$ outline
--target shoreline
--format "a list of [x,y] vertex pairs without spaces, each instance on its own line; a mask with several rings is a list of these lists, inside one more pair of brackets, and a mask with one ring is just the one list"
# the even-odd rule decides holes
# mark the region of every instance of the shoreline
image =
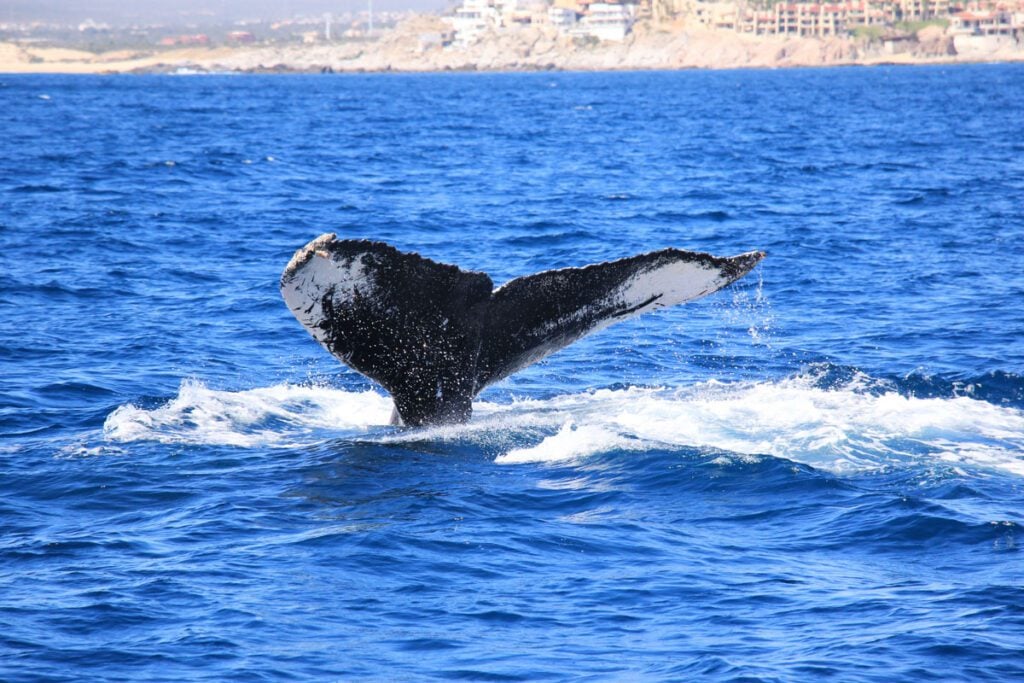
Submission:
[[387,69],[358,69],[330,71],[300,68],[256,68],[240,70],[208,70],[156,68],[119,71],[103,70],[74,70],[5,71],[0,65],[0,76],[76,76],[101,77],[124,76],[128,77],[158,76],[333,76],[384,75],[404,76],[413,75],[435,75],[476,74],[480,75],[562,73],[656,73],[702,71],[782,71],[808,69],[867,69],[885,67],[947,67],[1013,64],[1024,63],[1023,57],[1019,59],[990,59],[966,60],[841,62],[776,66],[750,65],[723,66],[635,67],[629,66],[601,68],[491,68],[487,69],[469,68],[419,69],[415,70]]
[[432,22],[417,21],[396,27],[373,42],[324,43],[309,45],[259,45],[228,47],[118,50],[100,53],[57,47],[0,43],[0,74],[151,74],[233,73],[237,74],[310,73],[403,73],[585,71],[670,71],[696,69],[724,70],[744,68],[771,69],[801,67],[901,65],[947,65],[1010,62],[1024,62],[1024,46],[1012,41],[973,41],[928,28],[898,43],[868,42],[848,37],[831,38],[759,36],[691,29],[668,31],[656,26],[644,26],[619,43],[606,42],[581,47],[551,31],[534,28],[485,36],[473,44],[458,48],[423,45],[423,36],[438,26]]

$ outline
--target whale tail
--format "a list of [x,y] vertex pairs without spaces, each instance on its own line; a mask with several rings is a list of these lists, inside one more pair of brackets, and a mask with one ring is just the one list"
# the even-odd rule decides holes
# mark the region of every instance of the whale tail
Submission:
[[670,248],[606,263],[543,272],[515,279],[495,290],[488,275],[436,262],[376,241],[339,239],[326,233],[295,252],[280,281],[281,293],[294,316],[329,352],[354,369],[381,384],[394,398],[396,411],[406,426],[468,420],[473,399],[483,388],[604,327],[651,310],[676,305],[712,293],[745,275],[765,256],[761,251],[725,258]]

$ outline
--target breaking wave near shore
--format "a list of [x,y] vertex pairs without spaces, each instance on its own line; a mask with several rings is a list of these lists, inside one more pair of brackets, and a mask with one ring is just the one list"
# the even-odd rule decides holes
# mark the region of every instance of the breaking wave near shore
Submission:
[[728,458],[778,457],[843,475],[913,464],[990,469],[1024,475],[1024,409],[1005,393],[1020,393],[1024,379],[1001,377],[1002,397],[992,401],[973,397],[991,387],[992,376],[973,382],[945,382],[916,378],[899,381],[876,379],[858,372],[821,365],[785,379],[759,382],[704,382],[681,388],[634,386],[503,402],[477,401],[473,420],[468,424],[409,430],[389,426],[393,406],[389,398],[372,391],[352,391],[324,386],[284,384],[235,392],[214,390],[197,381],[183,381],[177,397],[148,409],[130,404],[114,409],[103,426],[105,439],[115,442],[151,441],[197,445],[296,448],[335,439],[375,440],[380,442],[470,440],[501,464],[563,462],[614,452],[627,459],[632,452],[694,448]]

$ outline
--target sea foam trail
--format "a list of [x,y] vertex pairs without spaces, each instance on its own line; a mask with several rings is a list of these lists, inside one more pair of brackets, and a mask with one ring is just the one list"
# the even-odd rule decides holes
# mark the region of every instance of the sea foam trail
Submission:
[[151,409],[144,409],[130,404],[119,407],[106,418],[103,430],[106,439],[120,442],[143,441],[192,444],[229,445],[244,447],[269,446],[285,447],[307,443],[323,436],[325,430],[344,432],[360,431],[389,422],[392,406],[390,399],[373,392],[351,392],[320,387],[285,384],[236,392],[214,390],[197,381],[183,381],[176,397],[164,405]]
[[[913,398],[893,392],[876,394],[850,388],[828,390],[812,386],[806,379],[795,379],[779,382],[733,385],[707,383],[682,390],[634,389],[559,397],[546,402],[546,408],[563,421],[558,432],[533,447],[515,449],[499,457],[498,462],[557,461],[629,446],[647,448],[671,446],[704,448],[744,455],[772,455],[836,472],[863,471],[928,458],[944,463],[996,467],[1024,476],[1024,412],[968,398]],[[606,443],[595,437],[596,427],[608,434]]]
[[496,461],[503,464],[565,461],[617,450],[629,451],[684,447],[705,449],[743,456],[776,456],[838,473],[873,470],[927,459],[944,464],[996,468],[1024,476],[1024,411],[965,397],[919,398],[865,389],[859,381],[834,389],[819,388],[809,376],[774,382],[724,384],[712,381],[681,389],[641,388],[596,391],[508,403],[476,402],[470,424],[374,434],[373,429],[389,424],[392,401],[374,392],[351,392],[326,387],[282,385],[237,392],[217,391],[191,381],[183,383],[178,395],[165,405],[148,410],[131,405],[119,407],[105,420],[104,435],[114,441],[152,440],[177,443],[289,447],[353,434],[383,442],[478,439],[493,443],[494,433],[511,434]]

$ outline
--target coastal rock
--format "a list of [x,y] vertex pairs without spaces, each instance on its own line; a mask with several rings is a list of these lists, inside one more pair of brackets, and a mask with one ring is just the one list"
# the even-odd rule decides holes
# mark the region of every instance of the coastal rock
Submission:
[[956,53],[952,36],[948,35],[945,30],[938,26],[933,26],[924,27],[916,33],[916,39],[918,43],[916,50],[916,54],[929,57],[954,56]]
[[528,26],[487,32],[469,45],[443,44],[451,29],[440,17],[417,14],[374,40],[360,39],[309,45],[257,45],[213,48],[199,47],[164,50],[123,50],[97,54],[84,51],[0,43],[0,72],[124,73],[177,71],[292,72],[324,73],[394,71],[496,71],[548,69],[595,70],[710,68],[714,69],[824,66],[841,64],[920,63],[999,60],[1024,62],[1024,47],[1011,37],[952,36],[939,26],[928,26],[915,33],[872,42],[843,37],[817,38],[749,35],[728,31],[715,31],[685,23],[656,24],[642,20],[622,42],[603,42],[560,34],[551,26]]

